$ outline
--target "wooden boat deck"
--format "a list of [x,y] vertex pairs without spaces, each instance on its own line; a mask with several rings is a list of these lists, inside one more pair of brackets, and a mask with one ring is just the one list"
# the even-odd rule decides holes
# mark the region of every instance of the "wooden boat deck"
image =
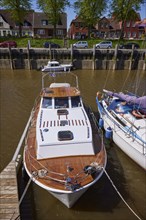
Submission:
[[[93,181],[95,177],[93,176],[95,175],[88,175],[84,172],[83,171],[86,166],[89,165],[94,162],[98,164],[102,167],[105,163],[106,158],[105,160],[106,155],[105,150],[101,143],[101,141],[97,132],[93,133],[94,137],[95,155],[91,156],[88,155],[84,156],[73,156],[65,157],[53,158],[38,160],[36,158],[36,152],[37,148],[36,141],[36,129],[35,125],[36,123],[36,119],[39,109],[39,104],[34,114],[32,122],[32,125],[29,129],[26,146],[25,149],[25,160],[26,166],[30,173],[41,183],[51,188],[63,190],[68,190],[66,187],[65,182],[67,178],[68,177],[72,179],[72,183],[76,182],[80,184],[80,186],[83,186]],[[46,174],[42,174],[42,179],[38,174],[39,169],[40,170],[45,170]],[[71,168],[72,171],[68,172],[68,167]]]
[[16,172],[16,168],[15,161],[11,161],[5,169],[1,172],[0,177],[0,219],[6,220],[7,219],[12,219],[10,220],[19,219],[20,212],[19,211],[18,196],[17,181]]
[[80,95],[80,91],[75,87],[57,87],[59,88],[55,87],[57,88],[47,88],[42,91],[41,96],[46,97],[61,97],[74,96],[78,96]]

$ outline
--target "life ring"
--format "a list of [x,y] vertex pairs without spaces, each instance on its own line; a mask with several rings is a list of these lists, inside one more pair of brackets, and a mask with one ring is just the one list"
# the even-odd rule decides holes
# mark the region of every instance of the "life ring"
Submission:
[[133,110],[132,113],[136,118],[146,118],[146,114],[143,114],[137,111],[138,110]]

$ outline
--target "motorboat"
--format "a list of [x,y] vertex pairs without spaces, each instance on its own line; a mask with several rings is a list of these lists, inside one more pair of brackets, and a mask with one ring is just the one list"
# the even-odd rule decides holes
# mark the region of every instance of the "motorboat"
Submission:
[[[105,171],[107,160],[107,156],[103,139],[103,132],[97,125],[97,120],[91,108],[86,106],[83,102],[78,84],[78,77],[71,72],[54,73],[52,74],[48,72],[46,73],[42,73],[42,87],[40,95],[36,100],[31,115],[31,121],[25,141],[24,158],[24,167],[26,172],[33,182],[47,191],[59,200],[69,208],[71,208],[86,190],[100,179]],[[71,77],[71,81],[67,81],[69,77]],[[63,77],[65,81],[62,80]]]
[[62,64],[55,60],[50,61],[50,59],[47,64],[48,65],[46,65],[43,67],[42,67],[41,71],[44,72],[52,71],[50,72],[54,71],[52,72],[66,71],[70,71],[72,69],[73,65],[71,64]]
[[110,91],[104,89],[103,92],[97,92],[96,101],[100,115],[99,123],[100,127],[104,127],[105,131],[106,138],[112,138],[112,139],[118,147],[142,168],[146,170],[146,96],[139,97],[135,94],[129,92],[125,93],[120,92],[118,93]]

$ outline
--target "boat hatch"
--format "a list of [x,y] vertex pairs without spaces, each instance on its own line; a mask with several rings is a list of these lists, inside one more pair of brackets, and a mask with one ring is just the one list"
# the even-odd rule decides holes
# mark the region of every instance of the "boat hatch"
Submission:
[[64,109],[61,109],[57,110],[57,115],[68,115],[68,113],[69,115],[68,110]]
[[60,122],[60,126],[63,126],[68,125],[68,121],[66,120],[61,120]]
[[72,140],[73,138],[73,133],[71,131],[67,130],[68,131],[59,131],[58,134],[58,139],[59,141]]

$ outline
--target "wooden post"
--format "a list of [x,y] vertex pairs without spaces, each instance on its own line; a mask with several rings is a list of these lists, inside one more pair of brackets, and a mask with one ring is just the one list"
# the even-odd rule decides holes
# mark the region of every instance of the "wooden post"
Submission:
[[70,51],[71,55],[71,63],[73,66],[73,45],[71,43],[71,53]]
[[52,58],[51,47],[51,44],[49,44],[49,48],[50,60],[51,62]]
[[30,49],[29,51],[30,47],[30,40],[27,45],[27,49],[28,59],[28,65],[29,71],[31,69],[30,58]]
[[130,62],[129,69],[130,71],[132,68],[132,63],[134,51],[134,45],[132,45],[132,49]]
[[96,46],[94,44],[93,49],[93,56],[92,65],[92,69],[95,70],[95,58]]
[[117,57],[118,49],[118,45],[116,44],[114,56],[114,61],[113,70],[117,69],[116,68]]
[[10,65],[11,69],[14,69],[12,56],[11,51],[11,49],[9,45],[8,47],[9,55],[10,61]]

